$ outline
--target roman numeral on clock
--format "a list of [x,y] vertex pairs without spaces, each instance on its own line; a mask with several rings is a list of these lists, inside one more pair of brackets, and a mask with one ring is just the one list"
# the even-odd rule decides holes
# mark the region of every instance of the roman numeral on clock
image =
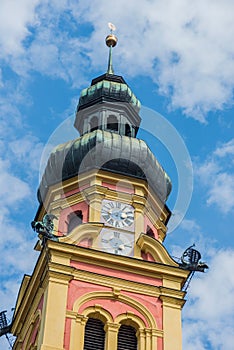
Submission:
[[110,240],[104,239],[102,237],[101,242],[106,243],[110,242],[108,241]]
[[127,219],[125,219],[124,222],[125,226],[129,226],[132,225],[133,220]]
[[106,220],[110,219],[109,218],[109,215],[105,213],[105,214],[102,213],[103,218]]
[[113,225],[114,225],[114,221],[115,222],[112,218],[110,218],[107,220],[108,224]]

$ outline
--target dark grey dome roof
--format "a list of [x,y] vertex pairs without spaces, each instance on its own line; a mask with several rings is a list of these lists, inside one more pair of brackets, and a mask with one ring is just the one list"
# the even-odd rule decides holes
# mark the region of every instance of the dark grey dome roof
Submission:
[[100,130],[96,130],[92,132],[85,134],[81,137],[75,140],[70,141],[55,148],[51,154],[43,175],[38,192],[38,198],[41,203],[44,200],[49,187],[55,184],[73,177],[92,169],[100,169],[109,171],[124,175],[130,176],[145,180],[153,189],[157,194],[160,199],[164,204],[171,190],[171,183],[170,179],[144,141],[139,139],[120,135],[116,133]]

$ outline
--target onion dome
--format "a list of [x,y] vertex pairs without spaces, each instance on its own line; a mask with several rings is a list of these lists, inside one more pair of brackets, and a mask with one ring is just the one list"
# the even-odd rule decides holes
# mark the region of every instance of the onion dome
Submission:
[[140,101],[136,97],[127,84],[123,78],[123,77],[112,74],[106,73],[92,80],[90,87],[86,88],[81,91],[80,97],[77,109],[79,111],[89,106],[102,102],[113,101],[126,102],[130,104],[138,113],[141,106]]
[[144,141],[139,139],[133,138],[102,130],[96,130],[77,139],[70,141],[55,148],[51,154],[44,172],[38,192],[38,200],[42,203],[46,196],[47,191],[50,186],[54,185],[73,177],[77,176],[82,173],[94,169],[100,169],[140,179],[145,180],[164,204],[171,190],[171,182],[168,176]]

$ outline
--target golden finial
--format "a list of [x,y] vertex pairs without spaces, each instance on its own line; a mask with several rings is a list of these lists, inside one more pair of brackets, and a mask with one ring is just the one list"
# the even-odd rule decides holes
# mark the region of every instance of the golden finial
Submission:
[[107,73],[110,74],[114,74],[114,72],[112,62],[112,47],[115,47],[117,43],[118,39],[117,38],[113,33],[116,29],[115,25],[109,22],[108,25],[108,26],[110,29],[110,33],[106,38],[106,44],[109,48],[109,55],[108,66]]

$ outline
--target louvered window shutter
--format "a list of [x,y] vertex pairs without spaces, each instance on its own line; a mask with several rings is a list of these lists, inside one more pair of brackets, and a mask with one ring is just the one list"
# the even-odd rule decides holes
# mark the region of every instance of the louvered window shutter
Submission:
[[118,346],[117,350],[137,350],[137,343],[136,330],[132,327],[131,326],[121,325],[121,326],[118,333]]
[[104,325],[100,320],[92,318],[89,318],[86,324],[85,329],[84,346],[84,350],[104,350],[105,340],[105,336]]

